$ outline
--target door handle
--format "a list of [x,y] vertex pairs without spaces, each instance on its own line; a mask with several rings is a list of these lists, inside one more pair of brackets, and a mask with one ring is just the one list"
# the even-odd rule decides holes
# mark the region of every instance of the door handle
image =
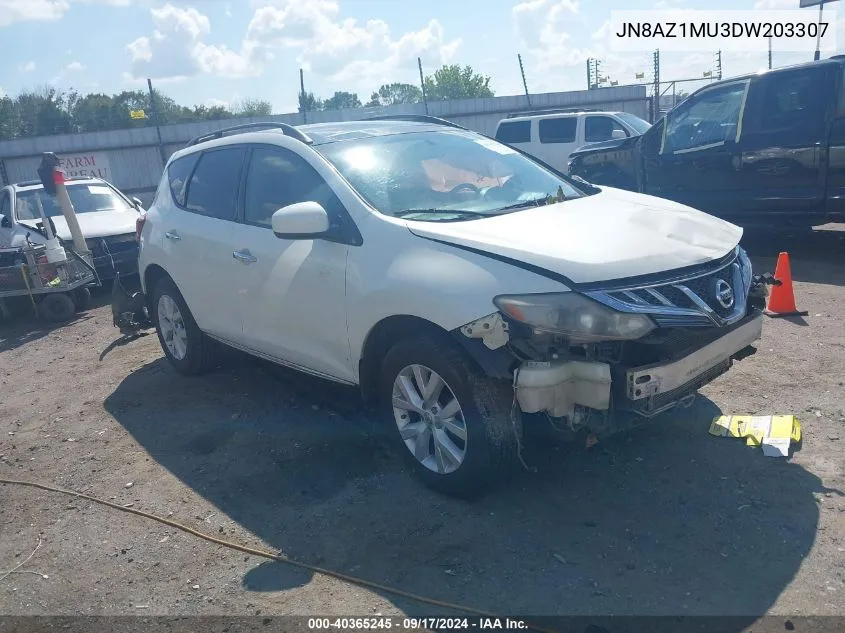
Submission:
[[248,249],[233,252],[233,258],[238,261],[244,264],[250,264],[256,262],[257,258],[250,253]]
[[177,241],[181,240],[181,236],[174,232],[168,232],[170,231],[166,232],[165,233],[165,237],[170,240]]

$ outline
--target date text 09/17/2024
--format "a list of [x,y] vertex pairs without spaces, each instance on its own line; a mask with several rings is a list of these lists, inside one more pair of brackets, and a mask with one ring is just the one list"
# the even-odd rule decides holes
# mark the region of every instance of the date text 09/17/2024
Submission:
[[342,617],[308,618],[307,624],[308,630],[385,630],[389,629],[404,630],[433,631],[451,630],[524,630],[529,627],[523,620],[512,618],[484,617],[469,618],[463,617],[429,617],[413,618],[405,617],[397,618],[378,616],[369,617]]

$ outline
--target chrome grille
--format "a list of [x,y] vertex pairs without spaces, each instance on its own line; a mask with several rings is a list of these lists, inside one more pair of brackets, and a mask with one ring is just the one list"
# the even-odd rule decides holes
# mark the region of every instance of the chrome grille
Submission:
[[584,293],[592,298],[618,311],[649,314],[659,327],[671,328],[684,327],[722,327],[736,322],[745,315],[752,274],[750,262],[742,249],[737,248],[732,258],[721,261],[712,269],[701,271],[686,278],[655,279],[632,287],[621,287]]

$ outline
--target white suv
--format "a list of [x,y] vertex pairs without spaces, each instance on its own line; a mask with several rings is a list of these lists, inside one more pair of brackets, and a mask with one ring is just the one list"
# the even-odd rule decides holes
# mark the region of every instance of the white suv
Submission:
[[531,155],[560,171],[567,172],[570,153],[586,145],[639,136],[650,128],[651,124],[633,114],[622,112],[588,111],[577,112],[552,110],[514,115],[500,121],[495,134],[496,139]]
[[305,125],[261,124],[265,131],[231,128],[197,139],[170,158],[152,206],[140,222],[140,275],[165,355],[180,373],[195,374],[209,368],[214,347],[221,343],[332,381],[357,386],[394,431],[397,446],[429,485],[451,493],[470,494],[484,487],[518,458],[524,413],[545,413],[577,432],[611,433],[622,419],[651,416],[692,399],[697,389],[729,369],[733,359],[749,354],[761,333],[761,313],[747,301],[752,279],[750,262],[738,244],[741,228],[676,203],[634,193],[576,183],[505,145],[442,120],[425,117]]

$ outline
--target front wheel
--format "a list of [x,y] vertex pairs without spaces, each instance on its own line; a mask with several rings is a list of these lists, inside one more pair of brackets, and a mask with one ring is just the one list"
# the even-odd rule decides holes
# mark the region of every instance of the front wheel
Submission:
[[198,327],[184,299],[173,281],[168,278],[163,278],[154,286],[152,299],[153,317],[157,332],[163,351],[176,370],[187,375],[201,374],[211,368],[213,361],[213,343]]
[[482,492],[511,470],[516,460],[522,429],[518,408],[514,404],[513,388],[509,383],[489,379],[473,366],[460,352],[444,341],[432,336],[397,343],[387,355],[383,364],[380,385],[380,398],[385,416],[395,429],[399,447],[411,468],[427,485],[441,492],[461,496],[471,496]]

